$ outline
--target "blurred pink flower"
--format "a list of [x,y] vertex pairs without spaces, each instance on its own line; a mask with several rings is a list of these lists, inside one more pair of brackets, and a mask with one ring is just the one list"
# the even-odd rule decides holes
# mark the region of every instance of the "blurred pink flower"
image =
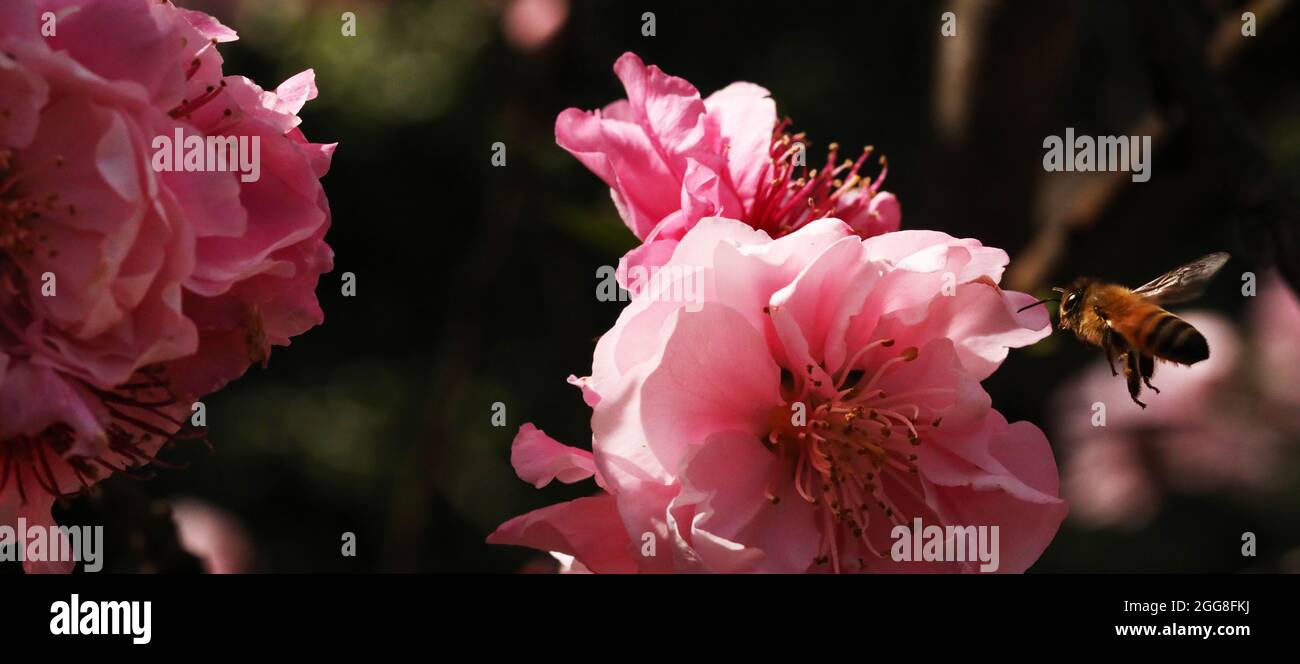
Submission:
[[238,574],[252,571],[253,552],[249,537],[238,519],[229,513],[205,502],[193,499],[182,499],[172,503],[172,514],[182,547],[201,561],[206,572],[212,574]]
[[687,233],[664,268],[674,275],[698,268],[703,280],[701,306],[674,300],[672,282],[651,282],[597,343],[591,379],[576,381],[593,407],[593,452],[566,447],[526,424],[516,438],[512,459],[521,478],[540,487],[555,478],[568,483],[593,475],[605,493],[547,507],[505,522],[487,541],[550,550],[572,571],[619,572],[644,571],[961,571],[971,569],[959,563],[897,562],[888,557],[892,527],[920,518],[927,524],[1000,526],[1001,571],[1023,571],[1035,561],[1053,537],[1066,509],[1057,492],[1057,471],[1046,437],[1030,423],[1007,424],[980,385],[1014,348],[1032,344],[1051,332],[1044,310],[1015,311],[1033,298],[997,287],[1008,258],[1003,251],[935,232],[895,232],[863,240],[839,219],[819,219],[777,240],[739,221],[706,217]]
[[1251,308],[1250,320],[1253,325],[1254,355],[1255,364],[1252,368],[1263,396],[1279,409],[1292,427],[1300,428],[1300,333],[1300,300],[1276,273],[1263,276],[1257,296]]
[[[298,129],[297,111],[316,94],[310,71],[267,93],[242,77],[225,77],[215,44],[236,39],[233,32],[208,15],[149,0],[12,0],[0,5],[0,241],[0,522],[22,515],[34,523],[49,523],[51,501],[128,467],[146,464],[189,415],[191,401],[241,375],[252,362],[266,362],[272,345],[282,345],[323,319],[313,291],[320,274],[331,268],[332,255],[324,240],[330,212],[319,178],[327,171],[333,146],[308,143]],[[246,182],[230,171],[154,171],[155,137],[258,136],[261,179]]]
[[[1161,390],[1151,398],[1145,411],[1130,401],[1123,379],[1114,378],[1103,359],[1096,361],[1079,379],[1067,384],[1053,397],[1054,431],[1063,456],[1063,491],[1077,520],[1093,526],[1140,527],[1155,515],[1165,489],[1196,492],[1226,489],[1262,488],[1270,486],[1276,477],[1283,434],[1261,417],[1266,402],[1252,397],[1241,365],[1242,345],[1230,322],[1214,314],[1193,311],[1180,315],[1204,334],[1212,351],[1208,360],[1189,366],[1160,363],[1151,381]],[[1096,404],[1104,405],[1104,426],[1099,418]]]
[[778,123],[775,104],[766,88],[739,81],[703,99],[697,89],[686,80],[668,75],[655,66],[646,66],[634,53],[624,53],[613,66],[626,91],[627,98],[590,112],[571,107],[556,118],[556,141],[611,186],[611,195],[624,222],[644,244],[626,255],[626,267],[656,267],[666,262],[677,242],[704,216],[723,216],[739,220],[774,237],[785,235],[816,219],[835,216],[848,224],[858,236],[869,237],[898,229],[902,213],[894,195],[881,190],[885,170],[874,180],[859,173],[871,151],[867,148],[858,159],[836,164],[838,149],[832,144],[823,168],[809,170],[805,137],[787,132],[788,120]]
[[568,0],[512,0],[507,8],[503,17],[503,27],[508,42],[522,51],[534,51],[541,48],[551,41],[563,26],[568,17],[569,9]]

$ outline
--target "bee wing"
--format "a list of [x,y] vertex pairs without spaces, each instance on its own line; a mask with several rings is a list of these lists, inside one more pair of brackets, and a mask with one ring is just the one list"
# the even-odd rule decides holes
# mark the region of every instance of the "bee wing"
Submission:
[[1172,270],[1135,289],[1133,293],[1157,304],[1175,304],[1192,300],[1202,294],[1210,280],[1226,263],[1231,256],[1225,252],[1215,252]]

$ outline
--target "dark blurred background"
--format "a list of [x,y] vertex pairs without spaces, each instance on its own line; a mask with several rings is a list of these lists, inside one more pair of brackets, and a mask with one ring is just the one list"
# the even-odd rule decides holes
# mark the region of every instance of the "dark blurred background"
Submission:
[[[598,108],[624,95],[610,67],[628,49],[708,93],[741,79],[769,88],[780,112],[811,137],[813,158],[836,140],[850,153],[869,143],[889,158],[888,188],[903,202],[903,228],[935,229],[1005,248],[1013,261],[1003,285],[1037,293],[1084,273],[1136,286],[1169,267],[1221,248],[1235,256],[1201,306],[1235,319],[1246,317],[1238,275],[1280,264],[1296,276],[1294,195],[1300,180],[1300,71],[1295,66],[1300,12],[1283,2],[798,2],[591,2],[579,0],[309,1],[181,0],[178,4],[210,12],[240,33],[240,41],[222,46],[227,72],[246,75],[269,89],[303,68],[315,68],[321,95],[302,114],[309,139],[340,144],[325,183],[332,209],[336,268],[318,287],[327,320],[207,402],[211,453],[200,443],[181,443],[163,457],[190,466],[140,482],[121,477],[61,508],[65,522],[108,523],[110,571],[188,570],[200,566],[177,550],[165,504],[208,515],[198,534],[239,552],[229,568],[273,572],[506,572],[547,569],[548,559],[534,552],[483,544],[497,524],[526,510],[593,491],[591,486],[552,486],[540,492],[513,476],[508,446],[519,425],[530,420],[561,441],[586,446],[590,411],[564,377],[589,374],[593,344],[619,314],[619,304],[595,300],[596,272],[635,245],[600,181],[554,143],[554,119],[565,107]],[[1086,523],[1071,517],[1033,571],[1295,571],[1300,568],[1300,486],[1295,469],[1295,435],[1279,444],[1274,481],[1188,490],[1148,468],[1160,505],[1139,522]],[[1010,420],[1029,419],[1052,434],[1052,395],[1099,356],[1059,334],[1012,356],[985,386]],[[1046,177],[1041,141],[1069,126],[1090,135],[1150,134],[1157,145],[1151,179]],[[940,38],[941,13],[956,13],[958,38]],[[1259,556],[1240,555],[1241,532],[1259,535]],[[1257,37],[1240,37],[1241,13],[1257,12]],[[341,13],[356,13],[356,37],[341,36]],[[491,167],[491,145],[507,145],[507,167]],[[357,556],[340,555],[342,533],[356,533]],[[343,272],[356,274],[357,296],[340,295]],[[642,13],[655,12],[656,36],[642,36]],[[495,402],[506,405],[507,427],[490,423]]]

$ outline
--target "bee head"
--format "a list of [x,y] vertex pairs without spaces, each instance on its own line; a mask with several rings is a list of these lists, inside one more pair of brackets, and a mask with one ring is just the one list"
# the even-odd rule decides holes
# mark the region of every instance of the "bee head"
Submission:
[[1076,325],[1081,315],[1085,292],[1092,281],[1086,278],[1080,278],[1067,287],[1052,289],[1060,294],[1059,303],[1059,324],[1062,329],[1068,329]]
[[1069,329],[1078,324],[1085,292],[1092,280],[1079,279],[1068,287],[1052,287],[1053,292],[1059,293],[1059,297],[1043,299],[1021,308],[1019,311],[1024,311],[1035,306],[1051,302],[1058,302],[1059,326],[1063,329]]

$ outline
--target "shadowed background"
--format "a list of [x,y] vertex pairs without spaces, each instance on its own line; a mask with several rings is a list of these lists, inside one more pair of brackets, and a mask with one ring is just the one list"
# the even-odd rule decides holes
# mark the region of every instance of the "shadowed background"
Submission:
[[[1276,264],[1300,277],[1294,193],[1300,183],[1300,75],[1293,65],[1299,12],[1281,2],[894,2],[798,4],[520,1],[192,1],[182,5],[210,12],[239,32],[240,41],[222,46],[227,72],[247,75],[268,89],[303,68],[315,68],[321,95],[301,113],[308,138],[341,143],[325,185],[332,206],[336,268],[318,287],[327,320],[220,393],[207,397],[210,453],[199,443],[182,443],[163,458],[191,466],[142,482],[116,476],[95,494],[66,502],[59,513],[64,523],[105,523],[110,571],[184,571],[200,567],[177,548],[165,501],[194,501],[225,514],[220,538],[243,541],[240,569],[283,572],[506,572],[549,569],[546,556],[482,542],[500,522],[530,509],[592,492],[590,484],[536,490],[513,476],[508,446],[519,425],[530,420],[561,441],[585,447],[590,411],[564,377],[589,373],[594,342],[616,319],[621,305],[596,301],[596,272],[635,245],[599,180],[554,143],[554,119],[565,107],[597,108],[624,95],[610,67],[627,49],[709,93],[739,79],[759,83],[811,141],[811,162],[833,141],[850,153],[870,143],[889,158],[888,188],[903,204],[903,227],[941,230],[1007,249],[1013,260],[1003,285],[1037,293],[1084,273],[1135,286],[1179,263],[1221,248],[1235,257],[1200,306],[1240,319],[1247,307],[1238,276]],[[1080,523],[1072,517],[1032,571],[1300,571],[1300,494],[1295,437],[1288,434],[1269,485],[1189,490],[1149,472],[1163,499],[1151,518],[1121,526]],[[984,385],[1008,420],[1032,420],[1053,436],[1050,395],[1100,356],[1059,334],[1012,356]],[[1042,172],[1043,138],[1068,127],[1087,135],[1152,134],[1157,144],[1150,183]],[[1259,37],[1240,38],[1240,14],[1257,11]],[[958,37],[939,38],[942,12],[956,12]],[[1240,534],[1258,534],[1259,557],[1241,557]],[[492,143],[507,145],[507,167],[491,167]],[[340,555],[342,533],[356,533],[357,557]],[[341,36],[342,12],[356,14],[356,37]],[[343,272],[356,274],[357,296],[340,295]],[[508,426],[490,425],[494,402],[505,404]],[[655,12],[656,37],[640,34],[645,11]]]

